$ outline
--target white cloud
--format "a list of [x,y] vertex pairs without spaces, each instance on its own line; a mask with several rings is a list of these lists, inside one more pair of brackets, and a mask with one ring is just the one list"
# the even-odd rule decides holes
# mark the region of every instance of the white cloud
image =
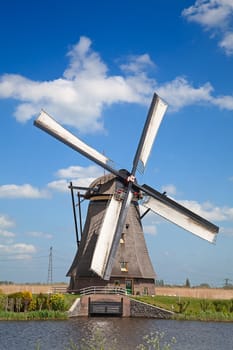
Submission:
[[119,67],[123,70],[121,71],[137,73],[142,72],[142,73],[146,70],[147,66],[155,67],[155,65],[153,61],[151,60],[149,55],[147,54],[143,54],[145,55],[137,56],[131,56],[130,58],[130,62],[125,64],[123,64]]
[[14,226],[15,224],[12,219],[11,220],[8,216],[1,214],[0,215],[0,228],[6,228]]
[[38,189],[34,187],[29,184],[19,185],[11,184],[7,184],[9,185],[4,185],[0,186],[0,198],[46,198],[49,194],[45,191],[41,191]]
[[70,166],[70,167],[58,170],[56,174],[58,178],[66,178],[70,179],[77,178],[84,178],[89,177],[96,178],[99,176],[103,175],[103,170],[100,168],[94,165],[92,166],[85,167],[77,166]]
[[[85,37],[81,37],[79,42],[71,48],[68,54],[70,60],[69,64],[62,77],[52,81],[37,82],[18,75],[7,74],[0,76],[0,98],[13,98],[19,101],[19,105],[16,109],[15,114],[16,119],[21,122],[25,122],[37,114],[42,107],[64,124],[71,125],[85,132],[93,132],[103,129],[103,122],[101,119],[101,114],[104,107],[113,103],[122,102],[131,102],[144,103],[149,90],[151,98],[153,87],[153,81],[145,79],[145,74],[143,75],[135,69],[133,75],[138,80],[138,84],[134,86],[130,80],[118,75],[114,76],[108,75],[108,68],[99,55],[91,49],[91,40]],[[149,57],[143,55],[132,58],[138,62],[136,64],[139,68],[139,63],[145,67],[150,62]]]
[[171,184],[166,185],[162,186],[162,192],[166,192],[167,195],[172,196],[177,194],[177,191],[175,186]]
[[50,234],[42,232],[38,232],[34,231],[35,232],[28,232],[27,235],[32,237],[39,238],[51,239],[54,237]]
[[0,238],[11,238],[15,237],[15,234],[9,231],[0,229]]
[[202,216],[208,220],[213,221],[233,221],[233,208],[225,207],[217,207],[212,204],[213,203],[207,202],[201,203],[201,204],[195,201],[181,200],[179,200],[179,203],[188,208],[199,215]]
[[17,257],[18,256],[32,254],[36,252],[36,249],[34,245],[22,243],[14,243],[16,244],[12,244],[4,245],[0,244],[0,253],[7,254],[15,254],[16,259]]
[[87,187],[98,177],[103,175],[103,170],[100,168],[96,166],[80,167],[82,166],[70,166],[70,167],[58,170],[56,174],[57,177],[62,179],[48,183],[48,188],[51,188],[50,189],[61,192],[66,192],[68,191],[68,187],[70,180],[74,184],[81,187]]
[[232,55],[233,53],[233,32],[228,32],[222,37],[224,38],[220,41],[219,46],[224,49],[227,55]]
[[[113,75],[108,72],[108,67],[97,52],[92,49],[90,39],[86,37],[81,37],[79,42],[68,51],[69,62],[68,67],[58,79],[47,81],[34,81],[22,76],[13,74],[5,74],[0,77],[0,98],[5,98],[15,99],[18,103],[15,112],[16,119],[20,122],[25,122],[38,114],[41,108],[45,109],[60,123],[72,126],[86,133],[102,131],[104,128],[102,114],[104,107],[117,103],[135,103],[149,105],[153,92],[157,91],[169,104],[169,111],[176,111],[185,106],[198,103],[205,103],[214,104],[214,99],[212,95],[213,88],[209,82],[199,87],[195,87],[183,77],[175,77],[172,81],[159,84],[155,79],[148,76],[148,68],[154,69],[155,65],[147,53],[141,55],[128,57],[118,68],[123,74]],[[230,32],[221,45],[225,47],[231,45],[231,37]],[[219,102],[219,106],[225,109],[223,97]],[[191,10],[186,12],[186,17],[191,15]]]
[[226,235],[227,236],[231,236],[232,238],[233,234],[233,227],[229,228],[225,228],[221,227],[220,229],[220,233]]
[[217,97],[212,101],[214,105],[216,105],[220,108],[222,109],[233,110],[233,96],[220,96],[218,97]]
[[93,76],[97,77],[101,77],[106,76],[107,72],[107,67],[101,60],[99,54],[91,50],[91,40],[86,37],[81,37],[79,43],[73,46],[73,48],[68,52],[67,56],[71,58],[69,67],[65,70],[64,75],[68,80],[75,80],[80,74],[92,78]]
[[220,109],[233,110],[233,95],[217,96],[213,96],[214,89],[212,85],[208,82],[203,85],[199,87],[194,87],[186,78],[182,77],[178,77],[173,80],[169,82],[156,86],[156,92],[168,103],[169,107],[168,111],[175,112],[186,106],[199,104],[212,105],[219,107]]
[[143,230],[145,234],[156,235],[157,233],[157,229],[155,225],[143,225]]
[[29,254],[18,254],[14,256],[14,259],[19,260],[24,260],[22,261],[29,260],[33,257]]
[[194,104],[208,102],[212,102],[211,92],[214,90],[210,83],[207,83],[202,86],[198,88],[193,87],[184,77],[178,77],[172,81],[157,87],[156,92],[168,102],[170,110],[176,111],[182,108],[182,107]]
[[182,15],[187,18],[188,21],[195,22],[201,25],[206,29],[211,31],[212,36],[221,36],[219,46],[224,49],[225,53],[229,55],[233,54],[233,33],[231,30],[232,25],[233,9],[233,4],[232,0],[197,0],[194,5],[188,8],[183,10]]
[[[77,166],[70,166],[70,167],[58,170],[55,176],[60,179],[52,181],[47,184],[47,189],[39,189],[32,186],[28,184],[20,185],[11,184],[5,185],[0,186],[0,198],[9,198],[13,199],[22,198],[28,199],[49,198],[50,196],[49,190],[66,193],[65,192],[69,191],[69,182],[71,181],[75,184],[82,187],[87,187],[98,177],[103,175],[103,171],[100,167],[94,166],[83,167]],[[10,219],[5,216],[0,214],[0,227],[9,227],[15,225]]]
[[62,192],[66,193],[65,192],[69,191],[68,187],[68,183],[67,180],[64,179],[60,180],[56,180],[48,183],[47,186],[50,190],[61,192]]
[[224,27],[229,21],[233,10],[233,4],[231,0],[197,0],[194,5],[188,8],[183,10],[182,14],[190,21],[196,22],[208,28]]

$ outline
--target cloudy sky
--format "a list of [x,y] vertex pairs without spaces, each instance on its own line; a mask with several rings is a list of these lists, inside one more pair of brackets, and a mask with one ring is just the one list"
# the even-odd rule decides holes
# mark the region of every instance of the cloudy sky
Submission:
[[[134,2],[130,0],[108,1],[43,0],[36,2],[10,0],[1,4],[0,19],[0,43],[1,47],[0,68],[0,154],[1,158],[0,193],[0,279],[18,282],[47,282],[49,250],[53,246],[53,281],[68,281],[65,276],[76,251],[76,245],[70,193],[68,187],[70,181],[79,186],[88,186],[93,179],[104,174],[103,170],[72,150],[33,126],[33,121],[43,109],[84,141],[113,160],[116,168],[130,168],[141,132],[154,91],[167,101],[169,107],[158,134],[144,176],[138,175],[139,183],[146,183],[176,199],[221,228],[215,245],[210,244],[163,220],[154,214],[147,215],[143,220],[144,230],[151,258],[159,279],[163,279],[167,283],[184,283],[187,277],[192,284],[208,283],[214,286],[222,286],[227,277],[233,284],[233,166],[232,161],[233,137],[233,0],[147,0]],[[85,214],[86,203],[82,206]]]

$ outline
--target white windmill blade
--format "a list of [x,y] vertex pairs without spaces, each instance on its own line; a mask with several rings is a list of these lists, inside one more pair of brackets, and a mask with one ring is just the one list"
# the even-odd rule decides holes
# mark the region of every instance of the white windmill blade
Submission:
[[62,142],[80,153],[96,163],[97,164],[103,167],[107,170],[119,176],[118,172],[109,165],[113,162],[108,158],[91,147],[86,144],[77,137],[63,127],[56,121],[47,113],[43,109],[38,118],[34,121],[34,125],[56,138]]
[[132,183],[129,184],[129,185],[120,209],[120,213],[117,221],[114,233],[110,252],[109,253],[109,257],[106,266],[105,273],[103,278],[107,280],[109,280],[111,275],[112,270],[115,260],[116,253],[119,246],[120,239],[122,234],[126,219],[126,218],[128,211],[133,195],[131,190],[132,188]]
[[97,241],[92,259],[91,265],[90,269],[100,276],[102,278],[107,279],[105,275],[107,264],[108,266],[110,252],[112,247],[114,236],[118,221],[123,201],[118,200],[117,201],[113,195],[106,210],[105,214],[100,231],[99,232]]
[[140,140],[139,143],[134,160],[132,173],[133,175],[138,167],[140,167],[139,171],[143,173],[148,159],[154,142],[156,136],[164,115],[168,106],[155,92],[151,104]]
[[216,236],[218,232],[219,228],[210,222],[206,220],[190,210],[184,207],[178,203],[162,194],[154,190],[147,185],[143,185],[146,189],[150,191],[153,196],[148,196],[142,203],[142,205],[175,224],[188,231],[212,243],[215,242]]

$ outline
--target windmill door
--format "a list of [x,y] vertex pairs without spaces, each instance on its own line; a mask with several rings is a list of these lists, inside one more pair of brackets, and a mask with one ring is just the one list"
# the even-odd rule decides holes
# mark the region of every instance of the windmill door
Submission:
[[133,280],[129,279],[128,278],[125,282],[125,287],[128,295],[129,294],[133,294]]

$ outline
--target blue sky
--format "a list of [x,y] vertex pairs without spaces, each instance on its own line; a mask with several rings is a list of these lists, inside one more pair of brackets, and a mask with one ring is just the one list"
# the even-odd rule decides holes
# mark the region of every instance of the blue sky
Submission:
[[83,157],[33,126],[33,121],[43,108],[57,120],[87,143],[114,160],[117,168],[130,168],[154,90],[169,103],[169,107],[158,134],[144,175],[137,178],[140,183],[146,183],[160,191],[166,190],[169,195],[221,227],[215,246],[206,242],[163,220],[154,214],[149,214],[143,221],[145,234],[151,258],[159,279],[163,279],[167,283],[184,283],[187,277],[192,284],[207,283],[214,286],[222,286],[226,277],[233,283],[233,195],[233,167],[232,160],[233,138],[233,0],[200,0],[180,1],[176,0],[100,1],[50,0],[35,2],[11,0],[0,3],[0,43],[1,47],[0,66],[0,152],[1,162],[0,185],[0,280],[9,280],[17,282],[47,282],[49,247],[53,246],[53,281],[69,281],[65,276],[75,254],[76,247],[70,193],[68,188],[69,180],[78,185],[87,185],[96,177],[103,174],[102,170]]

